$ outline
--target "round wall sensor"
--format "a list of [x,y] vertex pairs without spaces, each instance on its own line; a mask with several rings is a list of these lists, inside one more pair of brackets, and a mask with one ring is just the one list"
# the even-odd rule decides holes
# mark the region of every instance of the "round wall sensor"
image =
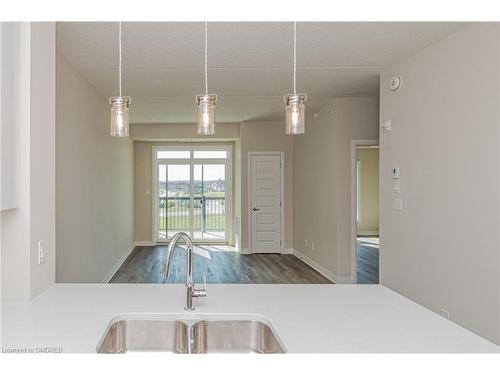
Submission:
[[390,83],[390,89],[393,91],[397,90],[401,87],[402,83],[402,79],[399,75],[395,75],[391,78]]

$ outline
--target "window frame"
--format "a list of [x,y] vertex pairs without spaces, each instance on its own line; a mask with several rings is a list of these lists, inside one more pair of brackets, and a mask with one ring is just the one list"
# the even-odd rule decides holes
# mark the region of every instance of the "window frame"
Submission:
[[[235,238],[234,230],[233,189],[234,184],[233,179],[233,144],[212,144],[208,145],[194,144],[186,144],[180,145],[166,144],[152,146],[152,198],[151,202],[153,219],[152,224],[152,241],[156,243],[164,243],[168,242],[168,235],[166,240],[158,239],[158,209],[157,205],[158,189],[158,168],[159,164],[190,164],[191,182],[191,199],[193,194],[194,164],[225,164],[226,184],[225,205],[227,209],[225,221],[225,239],[222,241],[215,241],[199,239],[192,239],[196,243],[205,243],[234,244]],[[183,150],[190,151],[190,158],[157,158],[157,151],[174,151],[176,150]],[[213,151],[216,150],[222,150],[227,151],[227,158],[194,158],[194,151]]]

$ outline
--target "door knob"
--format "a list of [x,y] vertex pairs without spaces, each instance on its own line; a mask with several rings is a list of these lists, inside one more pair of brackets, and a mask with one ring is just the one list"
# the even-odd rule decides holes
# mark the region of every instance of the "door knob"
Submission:
[[251,210],[256,211],[260,211],[260,209],[258,208],[254,208]]

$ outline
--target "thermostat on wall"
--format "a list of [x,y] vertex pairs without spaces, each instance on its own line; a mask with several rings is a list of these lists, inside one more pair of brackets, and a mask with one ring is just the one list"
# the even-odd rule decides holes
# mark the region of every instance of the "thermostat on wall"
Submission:
[[395,75],[391,78],[389,86],[392,91],[398,90],[401,87],[402,83],[402,79],[399,75]]
[[393,179],[399,179],[400,177],[400,171],[399,167],[394,167],[392,171],[392,175]]

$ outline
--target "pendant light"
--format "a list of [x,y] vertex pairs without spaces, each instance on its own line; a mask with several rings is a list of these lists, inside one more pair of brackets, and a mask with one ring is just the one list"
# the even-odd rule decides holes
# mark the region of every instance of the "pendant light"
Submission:
[[122,96],[122,23],[119,21],[119,35],[118,39],[119,45],[119,56],[118,81],[119,95],[110,97],[109,101],[111,108],[111,136],[116,137],[129,137],[129,105],[131,101],[131,98],[127,96]]
[[198,107],[197,114],[197,135],[215,135],[215,104],[217,100],[217,94],[208,94],[208,25],[205,21],[205,53],[204,57],[205,79],[205,94],[196,96],[196,102]]
[[285,108],[286,118],[286,134],[290,134],[292,135],[305,133],[305,102],[307,99],[307,95],[303,93],[301,94],[297,94],[296,89],[296,64],[297,60],[296,55],[297,46],[296,35],[296,22],[294,22],[294,28],[293,35],[294,39],[293,62],[293,94],[285,95],[284,99],[286,104]]

